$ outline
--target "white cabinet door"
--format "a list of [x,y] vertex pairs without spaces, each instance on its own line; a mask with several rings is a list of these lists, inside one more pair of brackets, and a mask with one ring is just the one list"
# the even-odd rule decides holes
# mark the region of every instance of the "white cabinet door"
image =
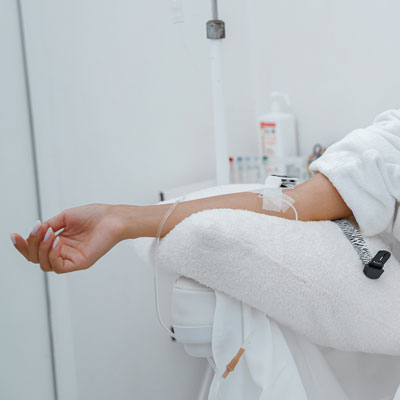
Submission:
[[9,400],[53,400],[55,396],[49,328],[44,275],[37,264],[30,263],[15,249],[9,238],[9,232],[17,232],[26,238],[38,214],[29,121],[17,5],[16,0],[1,0],[0,5],[0,25],[1,29],[0,42],[1,55],[0,68],[0,235],[0,365],[0,399]]

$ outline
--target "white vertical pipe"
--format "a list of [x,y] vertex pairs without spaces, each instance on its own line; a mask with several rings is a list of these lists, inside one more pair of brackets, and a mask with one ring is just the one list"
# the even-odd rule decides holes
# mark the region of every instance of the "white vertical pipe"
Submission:
[[211,0],[211,12],[212,20],[218,20],[218,9],[217,0]]
[[214,131],[215,152],[216,160],[216,179],[218,185],[229,184],[229,165],[227,143],[228,138],[227,134],[225,110],[225,106],[223,86],[223,72],[222,39],[211,39],[210,44],[211,74],[212,84],[213,109]]

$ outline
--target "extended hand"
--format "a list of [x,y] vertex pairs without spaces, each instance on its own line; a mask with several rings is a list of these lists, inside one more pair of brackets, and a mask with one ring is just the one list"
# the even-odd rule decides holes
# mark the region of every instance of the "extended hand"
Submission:
[[[39,263],[42,270],[47,272],[52,271],[59,273],[63,273],[86,269],[90,267],[120,241],[120,224],[113,214],[113,206],[105,204],[90,204],[65,210],[41,224],[38,220],[32,232],[25,241],[19,234],[14,234],[16,248],[27,260],[33,263]],[[63,228],[56,238],[55,232]]]

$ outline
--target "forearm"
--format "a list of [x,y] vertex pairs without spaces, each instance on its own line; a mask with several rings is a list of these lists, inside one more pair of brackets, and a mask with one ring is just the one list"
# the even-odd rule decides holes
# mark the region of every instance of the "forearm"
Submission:
[[[295,200],[295,206],[300,220],[306,221],[317,220],[329,220],[347,217],[353,214],[346,205],[340,195],[326,177],[321,174],[317,174],[309,180],[286,192],[291,197]],[[167,234],[173,227],[192,214],[203,210],[220,208],[241,209],[294,220],[295,216],[291,208],[284,212],[275,212],[262,209],[262,198],[258,197],[258,193],[241,192],[181,202],[174,210],[165,223],[161,233],[161,237]],[[144,237],[155,237],[161,220],[172,204],[162,204],[147,206],[115,205],[116,211],[121,221],[121,239]]]

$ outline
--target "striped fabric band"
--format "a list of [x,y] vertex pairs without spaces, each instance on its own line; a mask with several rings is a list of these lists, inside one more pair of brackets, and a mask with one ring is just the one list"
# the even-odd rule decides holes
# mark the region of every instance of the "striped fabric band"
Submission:
[[339,226],[351,243],[359,256],[359,257],[364,265],[367,265],[373,258],[360,232],[348,221],[344,219],[338,219],[333,221]]

